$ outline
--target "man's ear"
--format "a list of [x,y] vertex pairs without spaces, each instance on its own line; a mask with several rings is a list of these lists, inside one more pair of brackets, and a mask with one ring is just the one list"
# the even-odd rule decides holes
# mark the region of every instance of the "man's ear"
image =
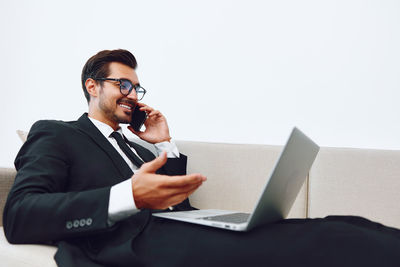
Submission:
[[98,93],[96,89],[97,85],[96,81],[91,78],[89,78],[85,81],[85,85],[86,89],[90,96],[97,97],[98,95]]

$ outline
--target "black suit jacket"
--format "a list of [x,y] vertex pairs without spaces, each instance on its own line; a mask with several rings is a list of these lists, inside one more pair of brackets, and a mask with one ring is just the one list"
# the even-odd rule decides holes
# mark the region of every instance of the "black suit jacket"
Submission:
[[[32,127],[26,141],[16,157],[15,164],[17,171],[15,182],[10,192],[4,209],[3,222],[6,237],[10,243],[59,243],[59,241],[67,241],[71,244],[76,244],[88,246],[95,251],[101,249],[102,244],[119,242],[119,236],[126,238],[126,230],[130,228],[130,238],[134,238],[147,224],[151,212],[144,210],[110,227],[107,223],[110,187],[131,177],[133,173],[124,160],[109,142],[91,122],[85,113],[76,121],[69,122],[55,121],[38,121]],[[187,157],[181,154],[180,158],[168,159],[166,164],[157,172],[170,175],[186,174],[186,167]],[[149,150],[135,143],[130,143],[145,162],[156,158]],[[175,207],[179,210],[191,209],[189,201],[185,201]]]

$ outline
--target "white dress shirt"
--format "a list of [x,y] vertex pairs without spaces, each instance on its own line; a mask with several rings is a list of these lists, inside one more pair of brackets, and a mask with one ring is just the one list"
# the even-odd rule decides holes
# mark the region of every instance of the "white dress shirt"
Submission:
[[[124,181],[119,183],[111,187],[110,194],[108,212],[108,223],[111,225],[134,214],[139,211],[135,204],[132,189],[131,177],[129,177]],[[114,138],[110,136],[114,131],[112,127],[104,123],[90,117],[89,118],[92,122],[118,152],[135,174],[138,169],[129,159],[121,149]],[[167,151],[167,158],[179,158],[179,152],[175,142],[171,141],[167,141],[155,144],[156,151],[159,155],[163,151]],[[131,147],[129,148],[140,158],[136,151]],[[117,131],[121,134],[123,134],[122,130],[120,127]]]

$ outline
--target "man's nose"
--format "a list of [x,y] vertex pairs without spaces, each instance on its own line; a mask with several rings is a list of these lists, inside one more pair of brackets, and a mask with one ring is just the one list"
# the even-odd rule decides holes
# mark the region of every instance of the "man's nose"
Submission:
[[135,89],[134,89],[125,97],[130,98],[128,99],[135,101],[136,103],[138,99],[137,94]]

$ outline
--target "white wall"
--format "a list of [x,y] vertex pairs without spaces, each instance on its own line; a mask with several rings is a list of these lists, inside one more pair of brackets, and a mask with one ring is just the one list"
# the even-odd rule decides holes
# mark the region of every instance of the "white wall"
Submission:
[[83,65],[90,56],[103,49],[125,48],[133,52],[139,61],[138,73],[141,83],[149,92],[145,99],[146,103],[159,109],[166,115],[174,138],[186,140],[247,143],[283,144],[292,126],[296,125],[322,146],[359,147],[367,148],[400,149],[399,99],[400,69],[400,2],[395,0],[358,1],[354,0],[334,1],[248,1],[183,1],[10,1],[0,0],[1,112],[0,166],[12,166],[14,158],[21,144],[15,133],[16,129],[28,130],[35,121],[41,119],[75,120],[88,109],[80,87],[80,73]]

